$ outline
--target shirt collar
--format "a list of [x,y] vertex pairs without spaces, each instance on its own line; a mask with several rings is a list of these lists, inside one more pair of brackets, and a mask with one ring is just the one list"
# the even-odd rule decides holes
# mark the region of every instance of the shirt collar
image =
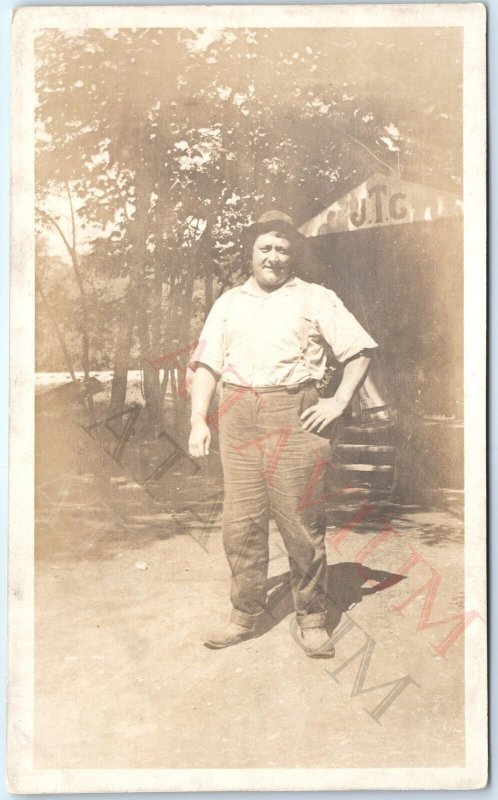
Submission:
[[[246,293],[251,295],[261,297],[260,293],[256,290],[255,285],[255,279],[251,274],[251,277],[242,285],[241,290]],[[287,282],[273,292],[268,293],[268,297],[272,295],[279,292],[290,289],[298,285],[299,280],[296,275],[291,276]]]

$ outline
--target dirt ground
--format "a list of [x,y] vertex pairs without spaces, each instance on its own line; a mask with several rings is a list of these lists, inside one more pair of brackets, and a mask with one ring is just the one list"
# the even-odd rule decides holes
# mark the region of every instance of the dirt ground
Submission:
[[218,652],[203,646],[203,633],[229,616],[229,574],[221,543],[220,467],[216,451],[195,475],[187,463],[175,462],[157,493],[147,491],[139,484],[164,454],[144,457],[144,441],[129,447],[130,461],[121,468],[102,450],[103,443],[84,431],[73,411],[50,408],[38,413],[37,442],[38,451],[36,565],[36,684],[35,688],[36,768],[96,769],[101,768],[398,767],[463,766],[465,760],[463,701],[463,636],[450,637],[464,608],[462,496],[446,492],[432,495],[425,506],[406,506],[350,494],[329,505],[327,540],[329,563],[329,628],[336,641],[335,659],[308,659],[297,641],[288,584],[288,563],[279,534],[272,523],[268,621],[261,636]]

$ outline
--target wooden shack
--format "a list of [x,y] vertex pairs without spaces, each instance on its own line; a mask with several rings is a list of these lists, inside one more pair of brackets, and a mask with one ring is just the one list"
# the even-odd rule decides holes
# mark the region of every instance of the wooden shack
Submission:
[[462,204],[458,196],[426,186],[377,173],[347,193],[302,225],[301,230],[309,239],[312,255],[311,278],[335,290],[380,345],[372,366],[372,374],[387,402],[397,413],[402,443],[397,462],[402,463],[398,483],[421,482],[428,487],[461,489],[463,485],[463,226]]

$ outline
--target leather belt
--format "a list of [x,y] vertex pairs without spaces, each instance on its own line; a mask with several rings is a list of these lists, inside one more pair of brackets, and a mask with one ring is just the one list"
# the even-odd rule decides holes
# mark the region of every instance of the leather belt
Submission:
[[238,391],[242,391],[255,393],[284,392],[294,394],[306,388],[317,385],[317,381],[312,379],[293,384],[260,387],[252,386],[244,386],[227,382],[223,382],[223,386]]

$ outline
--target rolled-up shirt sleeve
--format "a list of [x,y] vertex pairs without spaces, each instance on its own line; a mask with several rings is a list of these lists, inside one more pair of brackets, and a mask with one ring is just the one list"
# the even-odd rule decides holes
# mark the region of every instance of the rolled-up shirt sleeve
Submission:
[[224,295],[215,302],[206,319],[196,348],[190,359],[189,366],[195,370],[198,364],[204,364],[218,374],[221,374],[224,366],[224,316],[223,312],[224,304]]
[[324,288],[317,299],[316,320],[320,334],[330,346],[337,361],[342,363],[363,351],[373,349],[378,346],[376,342],[367,332],[334,292]]

